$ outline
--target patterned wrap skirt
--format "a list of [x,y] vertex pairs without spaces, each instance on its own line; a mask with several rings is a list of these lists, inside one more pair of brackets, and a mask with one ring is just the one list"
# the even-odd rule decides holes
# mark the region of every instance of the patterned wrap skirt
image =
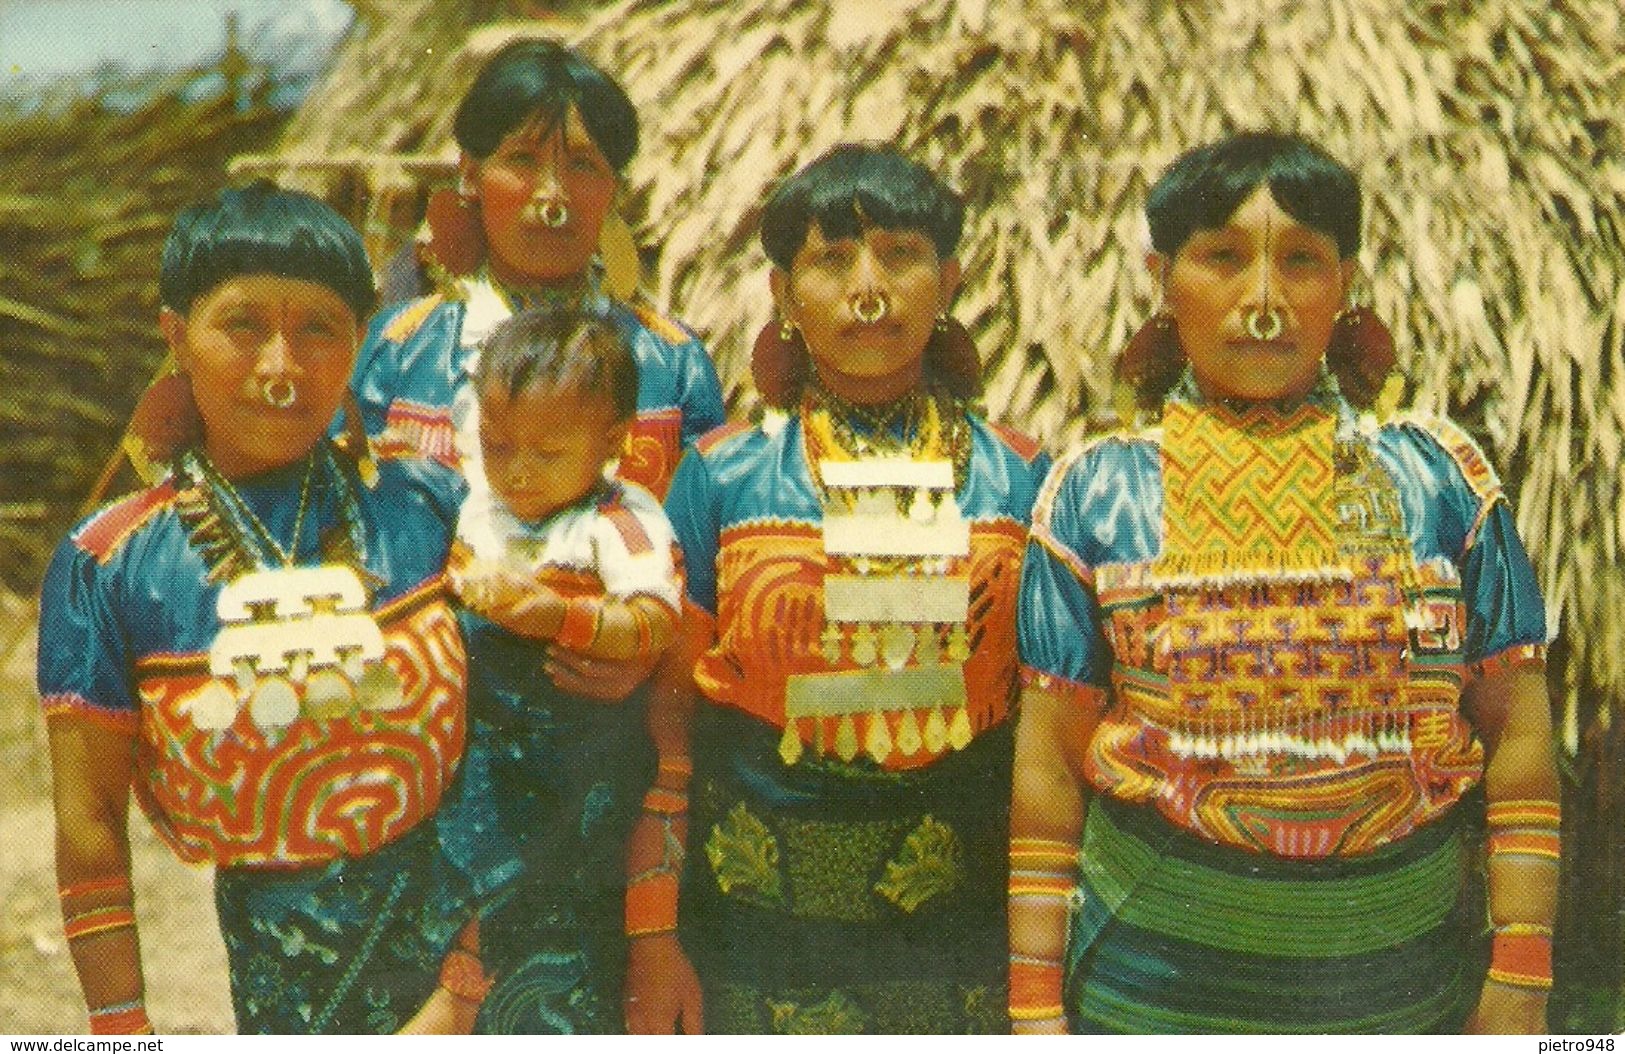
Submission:
[[471,915],[466,884],[440,853],[432,823],[425,823],[371,854],[302,869],[220,868],[215,877],[216,906],[227,953],[232,998],[239,1034],[388,1034],[400,1029],[420,1008],[437,986],[441,963],[456,934]]
[[464,611],[461,619],[471,655],[469,745],[461,771],[436,819],[445,851],[473,886],[481,914],[481,962],[496,982],[482,1005],[474,1031],[483,1034],[572,1034],[624,1032],[623,992],[626,954],[624,916],[626,840],[654,774],[654,749],[645,729],[645,695],[641,692],[617,704],[560,693],[541,673],[538,647]]
[[1083,894],[1069,933],[1066,1000],[1073,1032],[1158,1033],[1425,1033],[1458,1031],[1478,997],[1486,966],[1482,891],[1460,820],[1461,808],[1403,840],[1364,856],[1301,862],[1215,845],[1170,826],[1152,810],[1098,797],[1091,802],[1082,840]]
[[682,940],[702,982],[708,1033],[983,1033],[1007,1031],[1005,892],[1012,737],[1009,725],[989,729],[965,749],[917,770],[890,772],[859,758],[850,764],[808,755],[789,767],[778,757],[779,730],[722,706],[702,706],[696,722],[690,849],[682,891]]

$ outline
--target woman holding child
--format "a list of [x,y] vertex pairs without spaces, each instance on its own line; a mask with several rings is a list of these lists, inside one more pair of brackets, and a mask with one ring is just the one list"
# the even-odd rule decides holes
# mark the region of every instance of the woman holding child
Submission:
[[[551,41],[525,40],[503,48],[480,72],[455,115],[462,185],[430,202],[428,262],[441,291],[379,316],[356,368],[356,386],[368,426],[385,450],[409,448],[460,466],[468,484],[453,572],[471,655],[471,736],[467,762],[439,824],[446,850],[472,882],[481,905],[480,954],[493,982],[477,1025],[485,1032],[616,1032],[622,1027],[621,978],[643,884],[627,889],[626,837],[643,792],[656,776],[640,686],[675,636],[679,599],[668,527],[655,496],[663,494],[684,444],[723,421],[720,387],[705,349],[691,333],[652,310],[635,291],[635,252],[612,210],[621,172],[637,148],[637,117],[621,87],[580,55]],[[634,280],[617,271],[630,261]]]
[[125,819],[131,792],[178,857],[216,866],[216,898],[239,1030],[246,1032],[376,1032],[452,1026],[464,981],[479,970],[452,942],[466,915],[428,819],[442,796],[464,746],[465,655],[442,576],[461,487],[453,474],[425,461],[370,461],[361,445],[330,442],[326,430],[340,407],[374,293],[372,275],[357,232],[317,200],[259,183],[185,210],[163,249],[160,326],[197,402],[203,435],[164,482],[93,514],[61,544],[42,589],[38,675],[53,762],[58,876],[65,927],[95,1033],[148,1031]]
[[[1543,1030],[1556,884],[1558,804],[1543,669],[1545,622],[1540,596],[1498,480],[1477,446],[1448,420],[1407,416],[1379,419],[1375,398],[1393,362],[1391,342],[1368,309],[1348,305],[1360,232],[1360,188],[1347,168],[1297,136],[1239,134],[1179,157],[1151,190],[1147,210],[1162,306],[1120,364],[1147,417],[1142,425],[1096,439],[1055,466],[1036,503],[1021,591],[1020,642],[1027,676],[1017,737],[1011,829],[1010,1014],[1018,1030],[1135,1032]],[[1488,978],[1482,960],[1483,909],[1470,894],[1467,819],[1474,795],[1487,802]]]
[[[761,226],[780,318],[758,339],[754,368],[763,399],[778,409],[757,426],[732,425],[705,438],[681,463],[666,502],[688,576],[681,678],[663,688],[703,695],[692,725],[692,820],[678,812],[672,829],[692,823],[692,850],[681,886],[683,933],[652,933],[635,944],[628,980],[629,1024],[643,1030],[744,1032],[942,1032],[1003,1030],[1005,834],[1015,676],[1014,601],[1027,515],[1046,461],[1030,440],[991,425],[971,408],[980,383],[975,349],[948,313],[958,282],[962,203],[938,178],[888,147],[840,146],[785,181],[768,201]],[[675,773],[686,766],[681,734],[662,744],[662,764]]]

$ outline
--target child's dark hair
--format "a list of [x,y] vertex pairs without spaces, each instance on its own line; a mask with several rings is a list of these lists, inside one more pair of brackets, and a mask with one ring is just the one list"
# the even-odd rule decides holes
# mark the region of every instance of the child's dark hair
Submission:
[[246,275],[264,274],[309,281],[329,288],[353,310],[358,320],[364,320],[377,304],[373,274],[361,238],[353,226],[329,206],[306,193],[280,188],[268,180],[258,180],[242,188],[224,190],[181,211],[171,227],[162,252],[159,286],[161,304],[185,315],[197,299],[227,281]]
[[454,121],[454,137],[466,155],[479,160],[489,156],[507,135],[538,117],[546,129],[561,129],[571,106],[575,106],[594,143],[617,172],[622,170],[638,148],[638,123],[635,109],[622,88],[606,73],[577,52],[549,39],[518,40],[501,49],[486,63],[458,107]]
[[1154,250],[1172,259],[1196,230],[1219,229],[1258,187],[1267,185],[1281,209],[1308,228],[1332,238],[1342,259],[1352,258],[1360,247],[1361,201],[1358,180],[1350,170],[1312,142],[1295,134],[1249,130],[1194,149],[1174,160],[1149,191],[1146,212]]
[[477,391],[495,383],[511,398],[535,386],[549,391],[570,390],[602,396],[610,400],[619,420],[631,419],[637,413],[639,379],[637,362],[627,341],[613,321],[597,312],[578,308],[544,307],[523,310],[495,326],[484,345],[473,377]]
[[940,259],[952,257],[961,235],[965,208],[958,195],[926,168],[902,155],[894,147],[871,144],[845,144],[837,146],[780,184],[766,204],[761,225],[761,239],[768,257],[781,269],[788,270],[814,222],[827,239],[857,237],[868,224],[893,231],[916,230],[929,236]]

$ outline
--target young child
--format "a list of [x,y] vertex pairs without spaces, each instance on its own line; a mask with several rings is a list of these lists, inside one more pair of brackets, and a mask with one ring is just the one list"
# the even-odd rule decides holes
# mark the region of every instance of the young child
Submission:
[[620,704],[608,704],[561,692],[542,670],[546,643],[603,658],[655,657],[676,637],[680,596],[669,524],[658,502],[640,486],[615,479],[611,471],[636,413],[637,369],[631,350],[611,322],[589,311],[553,308],[522,312],[495,328],[482,349],[459,417],[460,453],[470,489],[459,517],[450,577],[465,606],[461,619],[470,654],[470,744],[460,784],[441,813],[442,842],[482,896],[481,956],[496,985],[485,1001],[477,1030],[489,1032],[620,1031],[626,837],[655,769],[641,692]]

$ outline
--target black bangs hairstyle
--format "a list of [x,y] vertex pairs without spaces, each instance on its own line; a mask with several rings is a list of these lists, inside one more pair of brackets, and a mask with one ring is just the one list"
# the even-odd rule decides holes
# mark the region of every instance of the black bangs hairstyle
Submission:
[[538,388],[546,392],[571,391],[608,398],[619,420],[632,419],[638,410],[639,369],[629,344],[613,321],[594,311],[580,308],[545,307],[526,309],[505,320],[492,330],[481,352],[473,378],[477,392],[494,383],[511,399],[527,389]]
[[1361,204],[1359,183],[1352,172],[1314,143],[1293,134],[1255,131],[1239,133],[1185,153],[1173,162],[1149,191],[1146,212],[1154,250],[1172,259],[1196,231],[1222,228],[1239,206],[1261,186],[1267,185],[1281,209],[1305,226],[1334,240],[1341,259],[1355,257],[1360,245]]
[[371,314],[377,300],[372,271],[360,236],[353,226],[325,203],[304,193],[281,188],[265,179],[241,188],[221,190],[215,197],[189,206],[178,215],[166,239],[162,255],[159,285],[161,304],[184,315],[198,299],[225,282],[244,275],[267,275],[308,281],[327,287],[350,307],[361,322]]
[[610,76],[572,49],[550,40],[521,40],[505,46],[488,61],[459,105],[454,121],[454,137],[466,155],[478,160],[488,157],[507,135],[533,120],[540,120],[545,129],[561,129],[570,107],[574,105],[595,145],[618,173],[623,170],[638,148],[638,124],[635,109],[624,91]]
[[927,169],[887,145],[845,144],[836,147],[781,183],[765,205],[760,234],[766,254],[778,268],[788,271],[814,223],[828,240],[858,237],[869,224],[892,231],[915,230],[929,236],[941,261],[952,256],[961,235],[965,207],[957,194]]

